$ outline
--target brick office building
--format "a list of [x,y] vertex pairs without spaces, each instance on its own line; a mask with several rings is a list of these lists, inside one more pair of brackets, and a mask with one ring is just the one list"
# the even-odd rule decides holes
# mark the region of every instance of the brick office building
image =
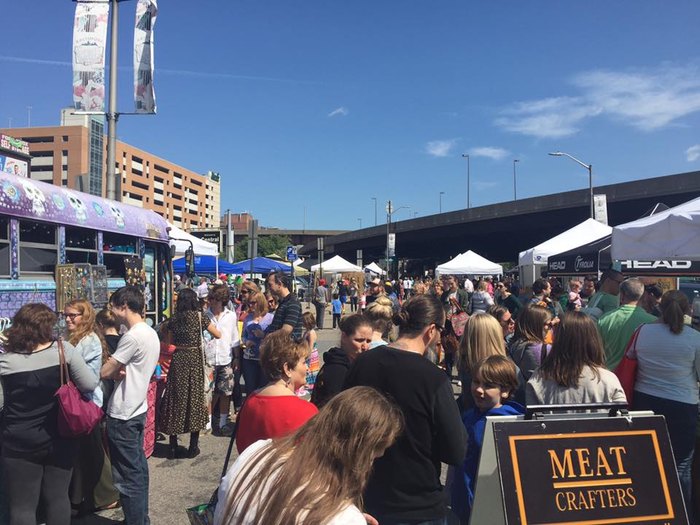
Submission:
[[[122,202],[153,210],[183,230],[218,228],[220,219],[220,179],[218,173],[199,174],[121,141],[117,141],[116,154],[117,169],[120,176],[119,185]],[[102,118],[93,116],[72,114],[72,108],[61,111],[61,125],[53,127],[1,128],[0,132],[29,142],[31,161],[31,178],[79,190],[95,195],[105,196],[104,166],[106,158],[106,140]]]

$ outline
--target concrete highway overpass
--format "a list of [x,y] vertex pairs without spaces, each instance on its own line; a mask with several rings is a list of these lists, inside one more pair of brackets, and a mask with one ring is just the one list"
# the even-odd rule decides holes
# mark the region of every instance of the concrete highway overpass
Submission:
[[[396,234],[396,257],[408,261],[407,271],[414,273],[433,268],[436,263],[443,262],[460,253],[470,249],[493,261],[516,263],[519,252],[534,246],[589,218],[589,193],[587,189],[578,190],[465,209],[391,223],[391,231]],[[594,187],[594,193],[607,195],[609,225],[616,225],[636,219],[660,201],[670,207],[700,196],[700,171],[696,171],[623,183]],[[357,249],[362,249],[364,264],[384,258],[387,238],[387,224],[348,232],[325,238],[325,259],[337,254],[355,263]],[[317,255],[315,242],[304,245],[300,253],[315,259]]]

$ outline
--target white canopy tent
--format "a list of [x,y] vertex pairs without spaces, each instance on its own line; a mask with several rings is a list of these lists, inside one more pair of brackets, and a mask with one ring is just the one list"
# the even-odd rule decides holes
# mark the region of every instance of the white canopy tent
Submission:
[[184,256],[187,249],[190,248],[190,241],[194,250],[194,255],[199,256],[219,256],[219,250],[216,244],[207,242],[188,233],[169,223],[169,228],[170,245],[176,247],[176,252],[175,257]]
[[320,264],[316,264],[311,267],[311,272],[318,272],[322,265],[323,273],[333,273],[356,272],[362,272],[362,268],[349,262],[341,257],[337,255]]
[[612,238],[611,255],[614,260],[700,260],[700,197],[656,214],[617,226],[612,230]]
[[585,221],[538,245],[519,254],[520,277],[522,285],[530,287],[539,274],[537,267],[547,266],[548,256],[560,253],[597,240],[610,234],[613,228],[590,218]]
[[458,255],[451,260],[436,267],[436,273],[440,275],[503,275],[504,271],[502,266],[493,262],[470,250],[466,252]]
[[386,271],[381,268],[376,262],[372,262],[364,267],[364,270],[379,276],[387,274],[386,273]]

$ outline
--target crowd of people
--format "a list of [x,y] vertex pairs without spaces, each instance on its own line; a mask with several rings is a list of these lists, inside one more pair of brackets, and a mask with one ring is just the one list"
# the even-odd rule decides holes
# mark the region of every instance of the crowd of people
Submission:
[[[143,443],[149,383],[158,376],[157,430],[168,438],[167,459],[197,457],[201,432],[227,437],[235,431],[238,457],[220,483],[215,524],[292,523],[415,525],[467,523],[474,500],[478,464],[488,415],[522,414],[531,405],[619,403],[665,416],[682,489],[690,515],[693,490],[698,490],[693,467],[700,370],[700,334],[687,325],[688,299],[679,291],[660,293],[657,287],[609,269],[599,281],[537,279],[526,297],[516,281],[485,278],[474,281],[454,276],[393,281],[338,279],[328,287],[322,279],[313,293],[314,311],[305,311],[284,273],[270,273],[263,284],[245,280],[233,289],[223,282],[203,282],[195,288],[179,286],[173,316],[154,330],[144,320],[144,297],[138,288],[127,286],[111,294],[109,307],[97,313],[87,300],[70,301],[63,309],[64,333],[57,330],[57,315],[43,304],[27,304],[15,315],[0,357],[2,460],[6,501],[12,524],[36,523],[38,508],[48,524],[68,524],[72,515],[122,505],[126,524],[148,524],[148,468]],[[104,409],[105,419],[90,433],[73,439],[58,432],[56,391],[61,383],[61,352],[71,380],[87,400]],[[318,333],[334,300],[338,306],[338,344],[319,356]],[[631,400],[614,371],[625,355],[639,362]],[[443,463],[450,466],[448,487],[442,487]],[[189,433],[189,448],[178,447],[178,436]]]

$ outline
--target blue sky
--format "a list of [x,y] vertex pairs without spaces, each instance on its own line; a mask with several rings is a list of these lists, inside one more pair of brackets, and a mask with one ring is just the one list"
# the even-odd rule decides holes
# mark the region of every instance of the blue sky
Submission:
[[[518,198],[588,187],[587,171],[568,159],[549,157],[547,151],[563,150],[593,165],[594,184],[608,184],[700,169],[700,3],[695,0],[542,1],[372,0],[233,0],[161,1],[155,42],[157,116],[123,116],[119,124],[119,139],[202,173],[209,169],[222,172],[222,210],[250,211],[266,226],[302,228],[306,206],[306,228],[353,229],[374,224],[373,196],[378,198],[380,224],[386,200],[393,200],[396,220],[437,213],[442,192],[442,211],[461,209],[466,205],[466,163],[461,154],[470,153],[472,207],[512,200],[513,159],[517,158]],[[0,72],[0,126],[25,125],[30,104],[32,125],[58,125],[60,108],[71,105],[71,52],[74,3],[69,0],[33,0],[29,10],[27,2],[4,2]],[[120,3],[119,110],[132,111],[131,43],[135,1]]]

